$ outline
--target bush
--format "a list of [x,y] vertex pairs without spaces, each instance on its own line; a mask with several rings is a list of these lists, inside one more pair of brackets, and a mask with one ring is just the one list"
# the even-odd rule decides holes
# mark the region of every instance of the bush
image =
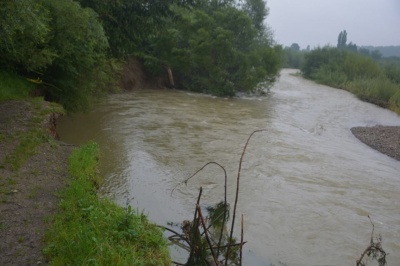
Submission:
[[389,108],[394,111],[400,114],[400,88],[398,88],[398,89],[394,95],[390,98],[389,103]]
[[347,51],[334,48],[325,47],[316,49],[305,55],[305,63],[302,69],[304,76],[326,85],[347,90],[353,93],[361,99],[393,110],[400,113],[399,103],[400,103],[399,83],[397,83],[397,72],[400,71],[400,67],[393,62],[386,63],[383,68],[375,61],[370,57]]
[[333,71],[329,65],[324,65],[319,68],[312,74],[312,78],[319,83],[334,87],[340,88],[344,88],[346,83],[348,79],[347,75],[344,72],[340,71]]
[[30,91],[34,90],[37,84],[30,82],[26,79],[20,76],[9,71],[0,71],[0,101],[10,100],[21,99],[25,98],[29,96]]
[[366,79],[360,78],[348,83],[346,86],[347,89],[361,99],[378,105],[384,107],[389,107],[389,101],[400,89],[397,85],[393,83],[385,77],[381,76],[382,77]]
[[393,82],[397,84],[400,84],[400,58],[397,60],[392,60],[388,62],[385,62],[383,67],[385,75]]

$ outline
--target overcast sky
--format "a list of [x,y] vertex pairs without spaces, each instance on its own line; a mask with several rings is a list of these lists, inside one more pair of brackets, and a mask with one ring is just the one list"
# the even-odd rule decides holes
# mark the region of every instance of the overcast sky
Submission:
[[368,45],[379,46],[400,45],[400,0],[266,0],[269,10],[269,15],[266,20],[266,22],[274,32],[274,39],[279,43],[289,47],[292,43],[298,43],[303,50],[308,44],[312,48],[329,44],[336,47],[338,34],[345,29],[347,32],[347,43],[352,42],[360,46]]

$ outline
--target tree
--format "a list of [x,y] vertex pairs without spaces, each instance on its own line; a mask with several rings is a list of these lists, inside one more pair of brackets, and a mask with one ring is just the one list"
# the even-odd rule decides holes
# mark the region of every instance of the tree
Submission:
[[159,57],[165,64],[170,66],[174,72],[178,87],[194,91],[223,96],[232,96],[239,91],[254,91],[261,82],[272,83],[279,69],[280,55],[279,48],[274,49],[270,44],[270,40],[266,37],[261,38],[251,19],[246,12],[231,5],[223,5],[217,8],[206,7],[190,9],[175,5],[171,9],[174,14],[174,19],[169,21],[169,28],[159,39],[157,46]]
[[378,50],[374,50],[372,51],[371,51],[370,55],[373,59],[378,60],[382,58],[382,55],[380,51]]
[[266,28],[265,29],[264,21],[265,19],[268,15],[269,11],[264,1],[262,0],[246,0],[243,9],[249,16],[252,20],[254,26],[258,31],[259,33],[263,34]]
[[57,56],[47,68],[42,72],[43,86],[47,98],[62,103],[67,110],[83,110],[88,109],[91,98],[95,95],[99,95],[105,87],[104,81],[109,79],[109,65],[106,61],[106,54],[108,47],[108,43],[101,24],[99,23],[97,14],[91,9],[87,8],[83,8],[76,2],[68,0],[37,0],[49,13],[51,20],[50,24],[52,35],[47,41],[47,45],[52,48]]
[[53,47],[48,46],[48,42],[52,35],[50,22],[51,20],[49,12],[42,4],[35,0],[16,0],[14,1],[0,1],[0,63],[3,68],[7,67],[19,71],[41,71],[51,64],[57,55]]
[[125,58],[130,55],[136,55],[140,57],[144,57],[152,53],[152,44],[149,39],[154,35],[157,35],[159,31],[164,29],[164,18],[170,14],[169,7],[172,3],[178,2],[183,5],[196,4],[196,1],[189,1],[169,0],[106,0],[102,1],[92,0],[78,0],[83,7],[89,7],[98,13],[109,43],[112,56],[119,58]]
[[351,41],[346,47],[347,50],[350,51],[357,53],[358,47],[357,49],[357,45],[352,43]]
[[344,31],[340,32],[338,37],[338,41],[337,48],[342,48],[340,49],[346,48],[347,44],[346,45],[347,41],[347,33],[345,29]]
[[366,48],[362,48],[362,47],[358,49],[358,52],[363,55],[370,56],[370,50]]
[[292,49],[294,51],[300,51],[300,47],[297,43],[293,43],[290,47],[290,49]]

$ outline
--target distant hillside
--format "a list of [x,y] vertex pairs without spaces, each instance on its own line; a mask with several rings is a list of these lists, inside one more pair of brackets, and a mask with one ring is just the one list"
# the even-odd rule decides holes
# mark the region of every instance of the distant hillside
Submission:
[[362,46],[362,48],[365,48],[371,51],[376,50],[378,50],[383,56],[384,57],[389,57],[393,56],[400,57],[400,46]]

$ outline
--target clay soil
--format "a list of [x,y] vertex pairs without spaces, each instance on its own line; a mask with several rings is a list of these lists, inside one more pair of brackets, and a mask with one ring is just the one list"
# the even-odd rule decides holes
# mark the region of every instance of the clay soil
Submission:
[[[0,104],[0,265],[45,265],[46,261],[42,253],[44,245],[43,241],[45,230],[51,222],[51,218],[57,209],[58,200],[56,195],[60,188],[64,187],[66,182],[68,157],[72,147],[63,145],[52,139],[46,141],[35,148],[35,152],[17,169],[10,164],[7,159],[13,153],[20,143],[20,136],[34,127],[52,128],[51,115],[40,115],[42,110],[38,110],[38,106],[30,101],[11,101]],[[49,108],[44,101],[39,108],[44,109]]]

